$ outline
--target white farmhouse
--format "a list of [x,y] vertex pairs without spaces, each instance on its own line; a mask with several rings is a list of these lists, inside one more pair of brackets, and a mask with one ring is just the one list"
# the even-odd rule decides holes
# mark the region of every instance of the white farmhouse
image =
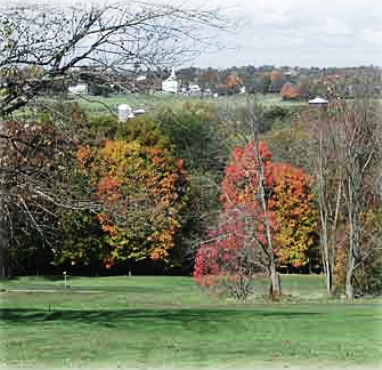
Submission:
[[176,78],[175,71],[173,68],[170,77],[162,82],[162,90],[163,92],[177,94],[179,91],[179,83]]
[[84,95],[88,94],[88,85],[86,84],[78,84],[75,86],[70,86],[68,89],[69,93],[73,95]]

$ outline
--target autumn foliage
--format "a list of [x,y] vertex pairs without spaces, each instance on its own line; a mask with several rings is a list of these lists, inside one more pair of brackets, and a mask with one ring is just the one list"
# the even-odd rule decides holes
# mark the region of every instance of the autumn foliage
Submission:
[[299,99],[301,96],[301,91],[299,86],[293,85],[289,83],[285,83],[287,84],[284,84],[280,92],[280,96],[285,100],[292,100]]
[[119,260],[130,259],[140,260],[148,257],[154,260],[165,260],[168,256],[169,250],[175,246],[175,236],[180,226],[179,219],[179,213],[183,206],[188,189],[188,179],[182,160],[177,161],[172,157],[169,143],[157,139],[152,134],[142,137],[134,131],[135,140],[118,139],[112,140],[104,140],[99,147],[84,146],[77,152],[77,160],[83,172],[89,176],[95,199],[99,202],[102,210],[97,214],[97,220],[108,235],[107,239],[110,247],[110,253],[104,259],[105,263],[110,265]]
[[240,88],[244,86],[244,82],[243,81],[238,75],[234,74],[228,74],[225,79],[223,83],[218,85],[218,90],[222,93],[224,93],[233,94],[238,92]]
[[[220,215],[220,221],[217,229],[209,233],[207,241],[201,245],[197,253],[195,264],[194,276],[197,282],[206,285],[212,285],[216,279],[225,281],[238,279],[242,281],[244,277],[259,272],[267,272],[270,257],[267,253],[268,243],[264,221],[265,217],[259,199],[258,164],[253,141],[244,147],[235,148],[231,156],[231,160],[225,171],[225,177],[222,183],[222,191],[221,200],[223,209]],[[312,203],[315,197],[311,194],[312,180],[301,169],[295,168],[288,164],[272,163],[272,156],[266,144],[262,142],[258,146],[259,154],[263,164],[264,178],[263,184],[265,189],[269,223],[271,229],[274,257],[279,265],[305,266],[308,262],[308,256],[307,252],[313,243],[313,236],[317,226],[317,212]]]

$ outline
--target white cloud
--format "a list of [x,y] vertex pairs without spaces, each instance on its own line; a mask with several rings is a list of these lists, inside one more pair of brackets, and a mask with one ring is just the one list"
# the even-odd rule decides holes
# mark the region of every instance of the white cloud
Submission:
[[362,40],[371,44],[382,46],[382,30],[366,29],[364,30],[363,30],[360,36],[361,40]]
[[343,36],[352,35],[353,33],[352,29],[351,29],[346,23],[339,19],[331,17],[327,17],[326,20],[326,25],[324,29],[325,33],[330,36]]
[[306,43],[306,39],[301,37],[292,37],[282,36],[280,39],[280,43],[281,43],[283,47],[299,47],[305,44]]

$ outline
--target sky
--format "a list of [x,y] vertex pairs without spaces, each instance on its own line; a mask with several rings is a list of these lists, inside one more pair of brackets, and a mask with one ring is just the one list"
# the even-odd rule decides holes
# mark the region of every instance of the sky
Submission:
[[[261,65],[323,67],[339,66],[341,67],[367,65],[382,66],[382,0],[134,0],[159,3],[169,3],[193,8],[210,9],[221,8],[223,13],[231,20],[239,20],[239,28],[234,32],[222,32],[210,31],[225,48],[205,53],[192,62],[187,62],[187,65],[221,68],[232,66]],[[39,0],[24,0],[21,2],[34,3]],[[92,0],[98,3],[112,0]],[[127,2],[132,0],[122,0]]]
[[209,66],[218,67],[253,65],[257,66],[266,64],[279,66],[283,65],[294,66],[318,67],[371,65],[382,66],[382,0],[242,0],[238,3],[233,0],[205,0],[210,5],[217,5],[231,9],[226,13],[241,19],[241,25],[235,34],[219,36],[229,48],[212,54],[207,53],[195,60],[194,65],[205,67]]

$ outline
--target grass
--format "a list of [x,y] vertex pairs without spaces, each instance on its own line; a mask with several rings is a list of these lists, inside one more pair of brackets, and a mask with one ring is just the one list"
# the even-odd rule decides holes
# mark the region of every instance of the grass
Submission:
[[[155,111],[158,108],[169,106],[173,108],[177,107],[186,102],[203,102],[217,105],[224,108],[228,106],[235,109],[244,105],[249,97],[245,95],[223,96],[216,98],[185,97],[180,95],[166,94],[147,95],[145,94],[127,94],[123,95],[113,95],[108,97],[94,96],[87,96],[86,99],[82,98],[72,98],[68,101],[73,102],[77,102],[85,109],[87,113],[93,116],[105,114],[112,112],[117,113],[119,104],[127,104],[133,107],[133,109],[142,108],[149,112]],[[269,94],[263,95],[259,94],[256,98],[257,102],[267,106],[275,105],[286,106],[306,105],[306,102],[283,101],[277,94]],[[32,120],[39,119],[34,110],[29,108],[23,108],[12,114],[12,119],[19,120]],[[53,103],[63,99],[60,97],[43,97],[38,99],[48,103]]]
[[[106,106],[113,111],[117,112],[119,104],[128,104],[134,108],[143,108],[148,110],[152,110],[158,107],[165,106],[172,106],[181,104],[187,102],[205,102],[213,104],[217,104],[222,106],[231,105],[244,105],[249,97],[245,95],[223,96],[216,98],[210,97],[206,98],[194,97],[185,97],[180,95],[166,94],[147,95],[145,94],[125,94],[121,95],[112,95],[108,97],[94,96],[87,96],[84,98],[72,98],[67,101],[78,101],[86,110],[92,114],[108,113]],[[273,105],[289,106],[294,105],[306,105],[306,102],[283,101],[277,94],[270,94],[262,95],[260,94],[256,96],[257,102],[266,106]],[[46,102],[54,102],[61,98],[54,97],[50,98],[45,97],[41,98]]]
[[[172,95],[160,94],[154,95],[132,94],[126,95],[116,95],[107,97],[91,96],[87,96],[86,99],[80,98],[72,98],[67,102],[78,102],[90,117],[94,117],[102,115],[117,114],[119,104],[128,104],[134,109],[142,108],[149,113],[155,113],[159,109],[168,107],[177,109],[182,108],[182,105],[187,102],[195,103],[202,102],[207,103],[227,111],[227,117],[229,116],[233,119],[239,119],[232,117],[233,112],[239,111],[245,106],[248,97],[244,95],[238,95],[226,97],[211,98],[185,97],[178,95]],[[307,104],[306,102],[283,101],[277,94],[267,94],[265,95],[257,95],[256,102],[266,106],[303,106]],[[40,114],[37,115],[35,107],[22,107],[11,115],[10,119],[24,121],[32,121],[40,119]],[[63,99],[60,97],[43,97],[38,100],[50,104]]]
[[[381,311],[377,301],[348,304],[332,301],[328,305],[319,295],[325,294],[324,281],[319,276],[284,276],[283,283],[284,290],[294,298],[282,302],[270,304],[258,297],[241,304],[222,298],[215,298],[205,294],[187,277],[147,277],[71,278],[71,289],[65,289],[62,280],[37,278],[22,278],[1,283],[0,324],[0,364],[5,363],[9,367],[45,368],[64,367],[116,368],[118,364],[123,368],[215,368],[287,366],[301,365],[307,368],[318,363],[330,366],[360,365],[364,366],[375,364],[382,358]],[[268,285],[265,280],[257,283],[258,295],[265,293]]]
[[[244,104],[248,98],[246,95],[238,95],[226,97],[222,96],[217,98],[211,98],[185,97],[178,95],[172,95],[160,94],[154,95],[133,94],[129,95],[110,96],[106,98],[98,97],[91,97],[92,102],[86,101],[79,99],[79,102],[90,111],[106,111],[104,104],[115,110],[119,104],[128,104],[135,108],[140,107],[151,109],[161,106],[181,104],[187,102],[206,102],[214,104],[223,105],[229,104],[240,105]],[[258,95],[256,98],[258,102],[264,105],[283,105],[287,106],[294,105],[303,105],[308,103],[300,102],[284,101],[276,94],[268,94],[266,95]]]

